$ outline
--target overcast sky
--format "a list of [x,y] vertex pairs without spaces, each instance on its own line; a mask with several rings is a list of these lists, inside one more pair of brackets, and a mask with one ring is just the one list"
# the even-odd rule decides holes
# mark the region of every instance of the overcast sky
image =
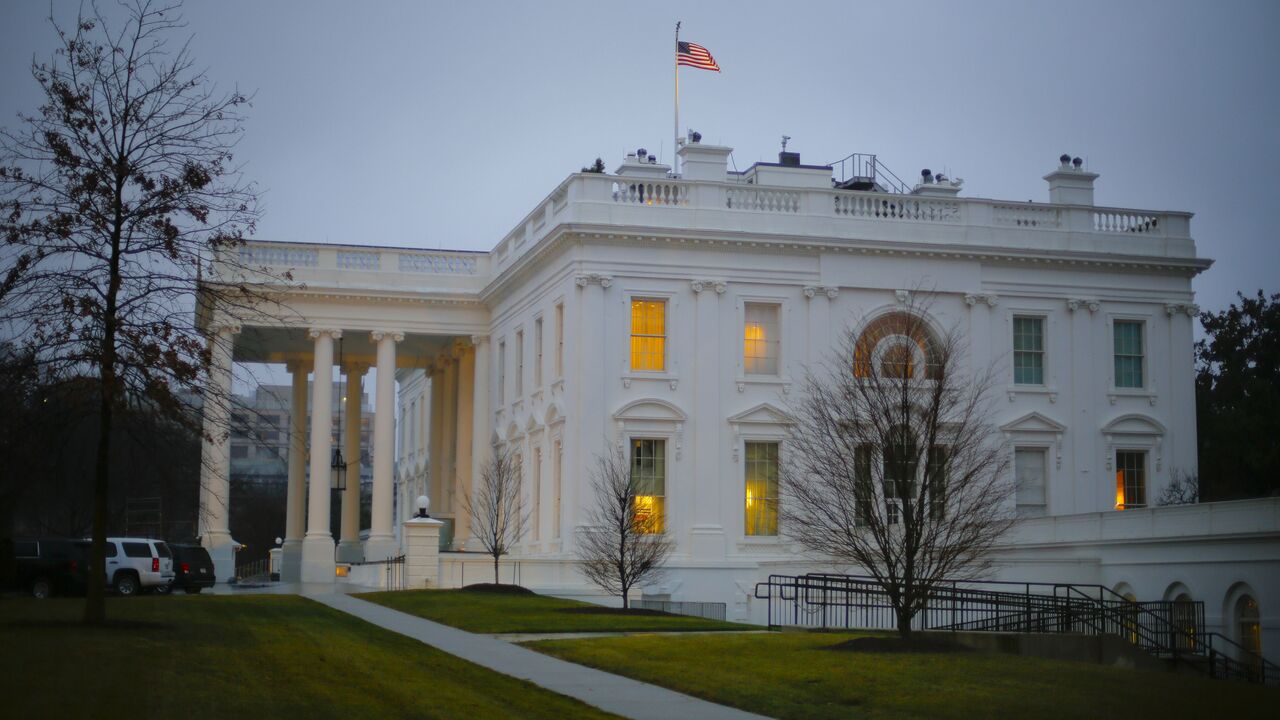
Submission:
[[[186,5],[195,56],[220,86],[256,92],[239,157],[265,193],[258,238],[488,250],[567,175],[601,156],[612,171],[627,151],[642,147],[671,158],[673,29],[683,19],[682,38],[707,46],[724,72],[681,69],[681,125],[699,130],[709,142],[732,146],[737,167],[775,158],[782,133],[806,162],[829,162],[853,152],[873,153],[905,180],[926,167],[965,178],[964,196],[1047,201],[1045,175],[1063,152],[1084,157],[1100,175],[1095,198],[1100,205],[1191,211],[1199,253],[1217,262],[1194,282],[1202,307],[1224,308],[1238,290],[1280,292],[1280,233],[1276,233],[1280,146],[1280,2],[850,2],[465,2],[280,2],[205,0]],[[17,111],[34,111],[40,99],[28,68],[33,57],[47,59],[54,44],[46,0],[9,0],[0,5],[0,124],[13,125]],[[55,13],[69,17],[80,3],[54,0]]]

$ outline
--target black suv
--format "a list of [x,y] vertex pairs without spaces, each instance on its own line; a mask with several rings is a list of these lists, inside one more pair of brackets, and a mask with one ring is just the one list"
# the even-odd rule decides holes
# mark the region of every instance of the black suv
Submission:
[[198,593],[205,588],[215,585],[214,565],[206,549],[200,545],[180,544],[170,544],[169,548],[173,554],[174,580],[171,586],[173,590],[181,589],[190,594]]
[[31,593],[35,598],[46,598],[58,594],[84,594],[87,583],[88,543],[84,541],[64,538],[19,538],[12,541],[13,571],[13,584],[19,591]]

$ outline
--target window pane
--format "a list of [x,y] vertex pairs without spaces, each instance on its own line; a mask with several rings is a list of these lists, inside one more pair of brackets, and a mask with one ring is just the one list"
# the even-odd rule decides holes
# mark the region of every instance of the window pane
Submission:
[[771,536],[777,534],[778,520],[777,516],[778,488],[777,484],[779,449],[778,443],[758,442],[747,442],[746,447],[746,457],[745,470],[746,478],[745,501],[745,534],[749,536]]
[[780,338],[779,323],[779,306],[775,304],[747,303],[745,307],[744,344],[744,373],[751,374],[777,375],[779,371]]
[[1144,361],[1143,338],[1143,323],[1139,321],[1115,321],[1113,329],[1115,386],[1119,388],[1144,388],[1143,367]]
[[665,523],[664,518],[665,484],[665,441],[652,439],[634,439],[632,445],[631,480],[634,489],[635,503],[635,523],[645,532],[663,532]]
[[874,490],[872,472],[872,466],[873,448],[869,445],[860,445],[855,448],[855,494],[857,520],[860,525],[867,525],[870,521],[870,516],[875,510]]
[[633,299],[632,304],[631,357],[631,369],[637,371],[663,371],[665,367],[665,301],[659,300]]
[[1015,466],[1016,500],[1018,515],[1024,517],[1043,516],[1045,509],[1046,450],[1036,448],[1017,448],[1015,452]]
[[1145,473],[1146,453],[1141,451],[1117,451],[1116,456],[1116,508],[1122,510],[1128,508],[1145,506]]
[[1014,363],[1014,384],[1044,385],[1044,343],[1042,318],[1015,317],[1013,331]]

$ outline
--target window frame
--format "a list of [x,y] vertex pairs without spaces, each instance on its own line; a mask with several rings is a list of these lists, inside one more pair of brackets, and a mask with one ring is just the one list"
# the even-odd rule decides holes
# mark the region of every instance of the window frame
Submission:
[[[748,538],[777,538],[780,534],[780,505],[781,495],[779,474],[782,466],[783,442],[779,439],[770,438],[766,439],[743,439],[743,537]],[[772,495],[768,495],[769,485],[768,477],[764,480],[766,494],[758,500],[764,504],[764,512],[756,511],[756,523],[760,523],[760,517],[764,515],[766,526],[765,531],[752,531],[750,520],[752,516],[748,504],[753,500],[750,495],[751,480],[749,475],[753,461],[750,451],[752,445],[773,446],[773,472]],[[770,503],[772,503],[772,513],[770,518]]]
[[[1035,389],[1048,387],[1049,369],[1049,348],[1048,315],[1041,313],[1014,310],[1010,323],[1010,336],[1012,383],[1017,389]],[[1018,324],[1020,320],[1038,321],[1040,330],[1040,350],[1018,350]],[[1040,382],[1019,382],[1018,377],[1018,366],[1017,362],[1019,353],[1031,353],[1038,354],[1040,361]]]
[[535,390],[539,389],[543,386],[544,374],[544,365],[543,348],[545,336],[544,329],[544,319],[542,313],[538,313],[534,318],[534,326],[533,349],[534,353],[533,386]]
[[506,345],[506,338],[504,337],[498,339],[497,348],[496,368],[497,372],[496,385],[498,405],[502,406],[506,404],[506,362],[507,358]]
[[[742,301],[741,325],[742,331],[742,345],[741,364],[743,376],[750,379],[777,379],[783,377],[783,319],[784,305],[781,299],[761,299],[744,297]],[[774,314],[774,339],[766,338],[762,341],[766,348],[766,354],[762,357],[748,356],[747,343],[753,341],[747,337],[748,313],[752,306],[771,308]],[[766,360],[770,359],[767,350],[771,345],[774,350],[772,359],[775,366],[773,372],[750,370],[748,362],[749,358]]]
[[[1113,451],[1114,463],[1116,478],[1116,497],[1115,510],[1120,511],[1151,507],[1148,499],[1151,478],[1150,461],[1151,454],[1148,448],[1143,448],[1128,446],[1118,446]],[[1129,482],[1127,477],[1121,478],[1121,474],[1128,469],[1122,466],[1121,455],[1135,455],[1141,457],[1141,463],[1136,469],[1140,471],[1141,503],[1129,502]],[[1123,503],[1119,502],[1123,496]],[[1121,489],[1123,483],[1123,495]]]
[[564,378],[564,353],[565,331],[565,302],[562,300],[556,303],[554,307],[556,342],[554,361],[555,378],[558,380]]
[[628,460],[629,482],[635,482],[634,475],[637,464],[637,452],[642,443],[661,443],[662,451],[661,494],[656,493],[641,495],[637,486],[634,497],[638,501],[640,497],[648,497],[661,499],[656,504],[658,521],[657,530],[641,531],[646,534],[654,534],[669,533],[670,523],[667,500],[670,496],[669,481],[670,474],[669,469],[674,458],[668,452],[669,446],[667,437],[649,434],[633,434],[628,437]]
[[514,336],[515,342],[515,347],[514,351],[516,363],[515,367],[514,386],[514,399],[519,402],[524,396],[524,369],[525,371],[524,359],[526,347],[525,338],[525,334],[523,326],[518,326],[515,330]]
[[[672,335],[670,322],[673,297],[659,293],[637,292],[628,294],[626,304],[628,349],[626,367],[628,372],[649,376],[670,374],[672,365],[668,345]],[[648,302],[660,304],[662,308],[662,334],[637,333],[635,326],[635,306],[636,302]],[[636,338],[661,338],[661,368],[640,368],[636,366]],[[645,355],[653,355],[647,351]]]
[[[1111,362],[1110,373],[1112,390],[1121,393],[1144,393],[1150,391],[1150,373],[1149,360],[1151,344],[1149,335],[1150,317],[1135,315],[1114,315],[1109,318],[1108,327]],[[1120,355],[1116,350],[1117,324],[1135,324],[1139,327],[1138,336],[1141,346],[1141,354],[1135,357],[1140,358],[1139,369],[1141,383],[1137,385],[1121,385],[1116,363],[1121,357],[1131,358],[1136,356],[1130,354]]]
[[[1020,518],[1029,518],[1044,517],[1049,515],[1049,490],[1052,471],[1050,461],[1051,452],[1055,449],[1052,444],[1035,442],[1015,442],[1013,444],[1014,456],[1012,466],[1012,470],[1014,474],[1014,502],[1016,515]],[[1025,503],[1020,500],[1017,460],[1018,451],[1037,452],[1041,454],[1043,463],[1042,492],[1042,503]],[[1031,510],[1024,514],[1023,507],[1030,508],[1039,508],[1038,514]]]

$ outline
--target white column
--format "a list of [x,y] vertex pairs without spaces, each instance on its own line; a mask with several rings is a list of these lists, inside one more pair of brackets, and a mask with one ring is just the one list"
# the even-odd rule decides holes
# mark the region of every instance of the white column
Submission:
[[285,582],[300,582],[302,544],[304,533],[306,486],[306,447],[308,368],[303,361],[292,361],[287,365],[292,377],[292,388],[289,435],[288,482],[287,490],[285,539],[282,550],[281,580]]
[[492,410],[489,405],[489,338],[485,335],[473,335],[471,339],[473,346],[473,365],[471,448],[469,488],[474,492],[480,474],[485,463],[492,458],[492,449],[490,443]]
[[[712,280],[695,280],[690,284],[695,296],[695,327],[696,347],[694,362],[692,437],[688,444],[694,455],[693,516],[690,526],[690,553],[700,559],[722,558],[726,555],[724,504],[721,497],[722,475],[720,471],[723,448],[721,441],[721,368],[725,365],[720,358],[721,339],[720,296],[727,290],[724,282]],[[741,323],[730,323],[735,329],[735,352],[741,355],[742,341]],[[734,499],[729,506],[733,512],[740,512],[741,503]]]
[[343,428],[343,455],[347,464],[346,485],[341,497],[340,522],[340,537],[337,549],[337,560],[341,562],[363,562],[363,550],[359,537],[360,505],[361,454],[360,449],[362,412],[361,403],[363,388],[362,380],[368,365],[352,363],[346,366],[345,396],[343,418],[346,424]]
[[370,334],[377,347],[376,399],[373,444],[373,486],[370,533],[365,543],[364,558],[375,561],[398,555],[400,550],[392,533],[393,475],[394,464],[396,343],[403,341],[404,335],[398,332],[375,332]]
[[230,459],[229,435],[230,431],[232,395],[232,372],[234,335],[239,332],[239,325],[225,324],[211,328],[210,344],[211,356],[207,387],[203,402],[203,430],[206,437],[203,445],[202,474],[204,480],[201,490],[202,503],[200,518],[202,524],[201,543],[209,552],[215,567],[215,578],[230,579],[234,577],[234,542],[229,531]]
[[441,422],[441,478],[438,486],[441,493],[438,504],[433,498],[433,506],[438,507],[443,515],[456,516],[456,498],[454,498],[454,477],[456,461],[457,409],[457,391],[458,363],[447,350],[441,357],[444,365]]
[[475,371],[475,349],[460,344],[455,354],[458,358],[458,390],[456,418],[454,493],[455,518],[453,547],[460,550],[469,536],[470,519],[462,501],[463,497],[471,493],[473,472],[473,426]]
[[428,454],[427,463],[428,467],[427,494],[431,499],[433,508],[439,509],[442,505],[442,488],[441,479],[444,473],[442,467],[443,456],[442,443],[443,418],[444,376],[443,367],[438,358],[429,369],[430,383],[430,393],[428,413],[427,434]]
[[309,335],[314,341],[314,379],[312,387],[310,449],[310,480],[309,484],[307,529],[303,543],[302,582],[333,583],[335,575],[334,541],[330,532],[330,511],[332,435],[332,391],[333,341],[342,335],[340,330],[324,329],[311,329]]

